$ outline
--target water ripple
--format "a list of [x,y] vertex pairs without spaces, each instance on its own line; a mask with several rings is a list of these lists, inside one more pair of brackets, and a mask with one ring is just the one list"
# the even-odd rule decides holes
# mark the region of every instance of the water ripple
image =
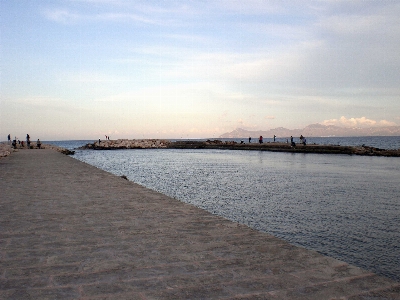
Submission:
[[216,214],[284,239],[295,245],[302,246],[400,281],[400,187],[398,177],[400,173],[400,159],[392,158],[279,153],[248,151],[206,150],[122,150],[120,151],[77,151],[74,157],[117,175],[126,175],[130,180],[185,202],[192,204]]

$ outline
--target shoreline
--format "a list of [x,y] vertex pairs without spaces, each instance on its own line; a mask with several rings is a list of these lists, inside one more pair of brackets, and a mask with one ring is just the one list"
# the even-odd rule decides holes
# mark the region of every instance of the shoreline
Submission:
[[110,150],[133,149],[210,149],[233,150],[251,150],[279,152],[302,153],[327,154],[343,154],[350,155],[373,156],[396,157],[400,157],[400,149],[394,150],[390,150],[373,147],[365,145],[359,146],[322,145],[318,144],[296,144],[294,147],[287,143],[278,142],[256,143],[238,143],[234,141],[209,140],[205,141],[177,141],[173,142],[166,140],[148,139],[144,140],[131,140],[125,139],[123,140],[114,140],[98,141],[84,145],[78,150]]

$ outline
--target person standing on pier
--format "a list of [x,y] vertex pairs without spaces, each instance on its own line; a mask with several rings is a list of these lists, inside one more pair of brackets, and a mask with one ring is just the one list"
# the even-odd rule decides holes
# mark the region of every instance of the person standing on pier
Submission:
[[263,137],[261,135],[259,138],[259,143],[262,144],[263,142]]
[[8,143],[9,145],[11,141],[11,137],[9,133],[8,135]]

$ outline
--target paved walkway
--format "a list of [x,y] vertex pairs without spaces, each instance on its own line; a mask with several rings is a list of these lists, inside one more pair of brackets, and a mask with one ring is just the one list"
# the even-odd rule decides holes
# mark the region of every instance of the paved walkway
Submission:
[[274,237],[213,215],[207,212],[150,190],[59,153],[52,150],[22,150],[0,160],[0,299],[353,299],[400,299],[400,284],[347,264],[289,244]]

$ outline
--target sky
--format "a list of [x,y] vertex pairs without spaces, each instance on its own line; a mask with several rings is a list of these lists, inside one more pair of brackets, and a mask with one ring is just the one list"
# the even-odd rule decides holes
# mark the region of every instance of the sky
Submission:
[[281,127],[293,129],[316,123],[349,127],[380,126],[400,126],[400,1],[282,0],[197,0],[172,1],[134,0],[16,0],[0,2],[0,140],[6,140],[8,134],[23,139],[29,132],[31,139],[54,140],[111,138],[139,139],[144,138],[212,138],[239,128],[250,130],[265,130]]

